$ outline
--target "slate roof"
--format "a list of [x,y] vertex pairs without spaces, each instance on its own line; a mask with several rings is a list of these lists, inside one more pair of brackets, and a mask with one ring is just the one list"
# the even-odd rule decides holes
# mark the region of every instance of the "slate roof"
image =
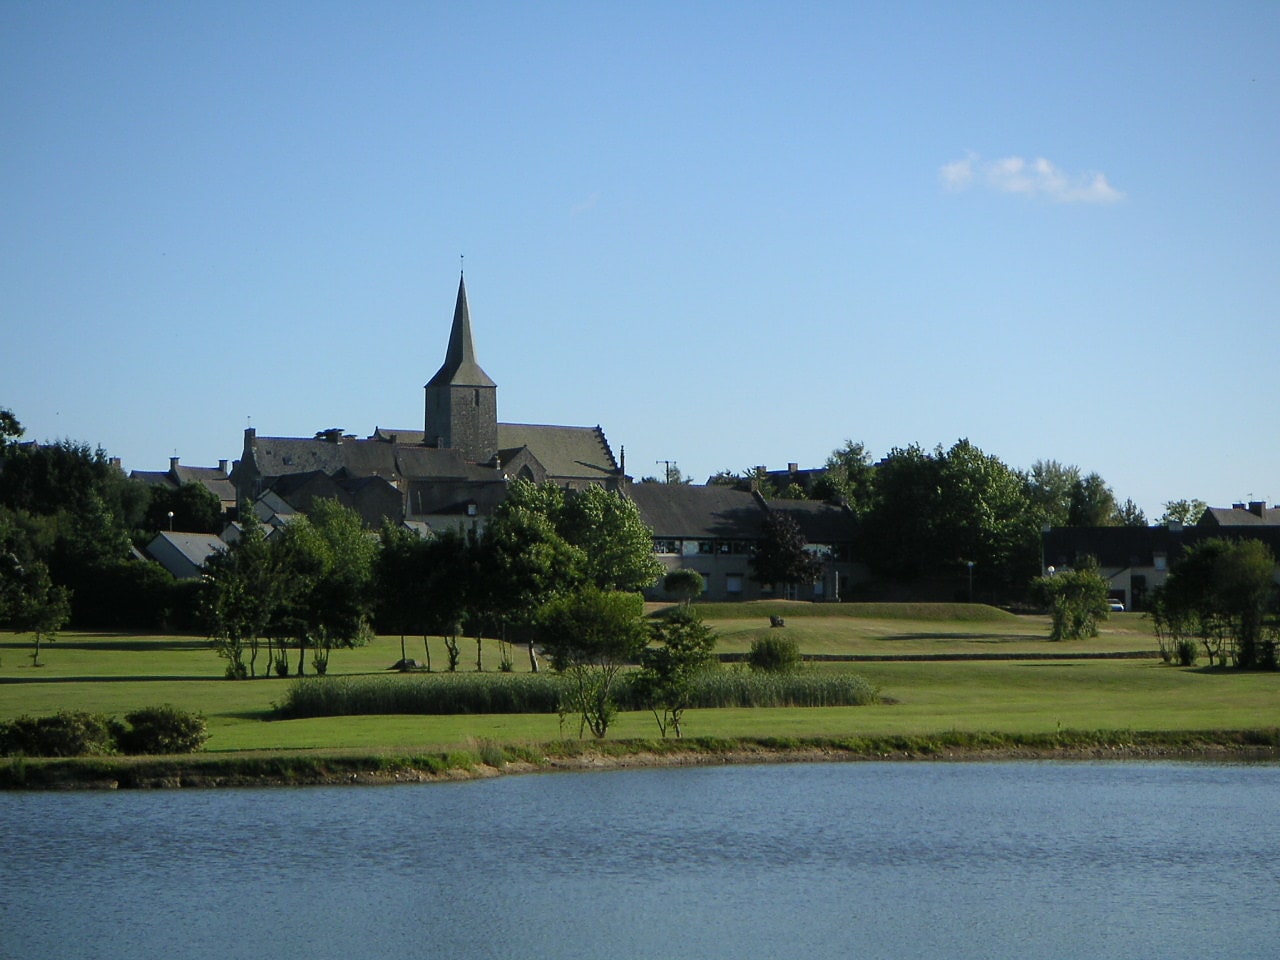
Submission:
[[1267,507],[1263,502],[1255,502],[1248,505],[1236,504],[1229,508],[1207,508],[1196,526],[1280,526],[1280,507]]
[[[573,477],[603,479],[617,475],[618,466],[601,427],[591,427],[498,423],[499,458],[502,463],[510,463],[521,449],[527,448],[552,477]],[[423,442],[424,431],[378,427],[372,438],[407,451],[425,451],[432,454],[457,452],[417,446]],[[405,476],[461,476],[436,469],[436,473],[405,471]],[[473,466],[473,470],[489,471],[485,466]],[[474,479],[485,479],[473,473],[467,475]]]
[[601,427],[583,427],[498,423],[498,435],[501,461],[508,462],[521,448],[528,448],[551,477],[582,477],[603,479],[617,475],[618,466]]
[[770,511],[785,514],[795,520],[806,542],[827,544],[840,543],[851,543],[855,539],[857,526],[855,517],[847,508],[822,501],[796,500],[771,500],[766,502]]
[[443,386],[496,387],[495,382],[480,368],[475,356],[464,278],[460,277],[459,287],[449,342],[444,363],[428,383],[426,387]]
[[757,540],[761,536],[764,511],[761,501],[752,493],[718,485],[702,486],[679,484],[639,483],[627,485],[626,494],[636,505],[644,521],[658,538]]
[[1182,553],[1183,533],[1160,527],[1074,527],[1053,528],[1043,535],[1043,557],[1045,566],[1072,567],[1079,558],[1087,555],[1095,558],[1101,567],[1149,567],[1154,565],[1154,554],[1163,553],[1172,561]]
[[1180,557],[1185,549],[1206,540],[1218,538],[1233,540],[1257,539],[1268,545],[1275,556],[1280,557],[1280,525],[1239,525],[1220,528],[1210,525],[1199,525],[1172,530],[1164,526],[1142,527],[1102,527],[1054,528],[1043,534],[1044,565],[1060,567],[1072,566],[1080,556],[1094,556],[1102,567],[1148,567],[1154,565],[1154,554],[1161,553],[1167,555],[1170,566]]
[[226,473],[220,467],[193,467],[175,463],[169,471],[131,471],[129,477],[151,486],[157,486],[175,489],[185,483],[196,483],[206,488],[224,504],[235,504],[236,496],[234,486]]
[[170,558],[161,544],[166,544],[169,550],[179,555],[195,568],[199,568],[214,554],[227,549],[227,544],[216,535],[210,534],[162,531],[148,544],[147,551],[154,558],[177,576],[181,576],[184,571],[172,569],[168,562]]

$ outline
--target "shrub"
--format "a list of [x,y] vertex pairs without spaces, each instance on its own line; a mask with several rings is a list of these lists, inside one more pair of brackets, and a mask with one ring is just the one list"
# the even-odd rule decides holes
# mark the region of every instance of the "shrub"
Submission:
[[5,724],[0,724],[0,754],[54,757],[69,757],[110,754],[115,753],[119,736],[123,729],[119,722],[105,716],[75,711],[61,711],[53,716],[34,718],[24,716]]
[[1183,638],[1176,641],[1175,648],[1178,662],[1180,666],[1188,667],[1195,665],[1198,654],[1198,644],[1194,638]]
[[187,712],[170,705],[146,708],[128,714],[125,719],[131,727],[120,736],[120,746],[125,752],[133,754],[171,754],[195,752],[203,746],[208,736],[207,726],[203,716]]
[[770,635],[756,638],[752,643],[747,661],[753,671],[772,673],[785,673],[797,669],[801,661],[801,657],[797,643],[789,638]]

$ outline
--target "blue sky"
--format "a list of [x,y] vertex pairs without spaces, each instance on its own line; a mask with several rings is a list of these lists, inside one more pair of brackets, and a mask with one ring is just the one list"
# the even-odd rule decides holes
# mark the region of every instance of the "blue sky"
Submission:
[[138,470],[237,458],[246,424],[263,435],[306,436],[333,425],[358,435],[422,424],[423,386],[443,361],[460,262],[464,261],[479,360],[499,385],[499,417],[518,422],[600,425],[634,477],[660,473],[667,458],[699,481],[719,469],[818,465],[848,438],[881,456],[894,447],[970,440],[1015,468],[1051,458],[1096,472],[1155,519],[1170,498],[1280,500],[1277,400],[1280,396],[1280,6],[1276,3],[470,3],[11,3],[0,4],[0,397],[36,438],[88,440]]

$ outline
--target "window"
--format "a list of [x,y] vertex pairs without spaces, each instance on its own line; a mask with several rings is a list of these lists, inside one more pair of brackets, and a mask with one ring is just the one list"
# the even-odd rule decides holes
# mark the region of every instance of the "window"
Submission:
[[714,541],[708,540],[701,540],[697,542],[698,549],[698,553],[702,555],[712,555],[714,552]]
[[743,576],[740,574],[729,574],[726,578],[726,592],[731,595],[740,595],[743,591]]
[[656,554],[671,555],[678,555],[680,552],[680,541],[673,539],[655,539],[655,545],[654,550]]

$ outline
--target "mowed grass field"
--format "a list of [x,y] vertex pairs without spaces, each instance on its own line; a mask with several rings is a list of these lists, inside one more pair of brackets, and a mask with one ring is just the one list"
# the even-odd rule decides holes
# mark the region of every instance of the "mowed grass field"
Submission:
[[[782,737],[923,736],[948,732],[1049,733],[1061,730],[1207,731],[1280,727],[1280,674],[1169,666],[1149,656],[1156,646],[1149,622],[1139,614],[1114,614],[1097,639],[1051,644],[1047,617],[1014,615],[979,605],[747,605],[706,606],[703,613],[717,632],[719,653],[743,653],[756,636],[770,633],[794,638],[804,654],[828,657],[897,657],[1032,654],[1050,659],[820,661],[804,669],[852,671],[870,679],[883,694],[882,704],[850,708],[694,710],[685,715],[687,736],[738,738]],[[576,723],[562,726],[555,715],[382,716],[280,721],[272,719],[272,708],[294,681],[275,678],[233,682],[222,679],[224,664],[202,637],[68,633],[44,647],[41,667],[32,666],[30,638],[6,636],[0,643],[0,719],[75,709],[121,716],[138,707],[169,703],[204,714],[210,726],[209,751],[342,750],[393,753],[467,746],[478,742],[535,743],[577,736]],[[400,637],[383,637],[360,649],[333,652],[329,674],[385,674],[391,683],[417,680],[387,670],[401,655]],[[610,739],[655,738],[658,728],[648,712],[622,713],[608,734]],[[497,643],[483,642],[484,669],[496,673],[500,661]],[[463,641],[460,671],[475,671],[475,643]],[[442,640],[429,638],[435,670],[447,663]],[[406,640],[408,657],[425,660],[422,637]],[[1134,654],[1113,659],[1066,659],[1066,654]],[[526,651],[519,646],[512,651],[516,670],[528,670]],[[769,628],[768,617],[773,611],[786,617],[786,627]]]

